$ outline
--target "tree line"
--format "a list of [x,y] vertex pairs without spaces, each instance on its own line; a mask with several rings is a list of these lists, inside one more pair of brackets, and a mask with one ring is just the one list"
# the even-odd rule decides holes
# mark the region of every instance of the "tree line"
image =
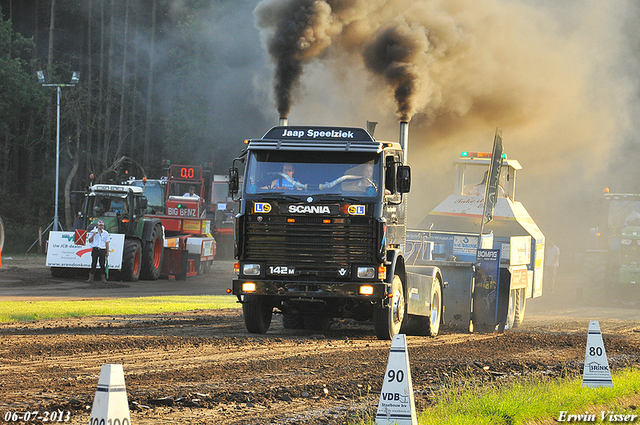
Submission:
[[[250,13],[255,1],[210,0],[82,0],[0,0],[0,217],[4,219],[8,239],[16,238],[15,245],[22,250],[25,228],[33,235],[33,226],[43,227],[53,218],[57,129],[56,88],[47,84],[61,84],[59,156],[60,166],[59,218],[65,229],[71,228],[78,203],[71,195],[73,191],[85,189],[91,173],[97,182],[117,182],[130,175],[158,178],[163,174],[161,159],[168,159],[174,163],[197,164],[212,163],[215,173],[223,173],[240,149],[229,149],[230,140],[244,137],[230,118],[213,118],[228,95],[217,84],[231,59],[221,51],[222,42],[213,43],[206,33],[234,13]],[[244,105],[239,113],[255,117],[249,127],[264,128],[258,113],[259,105]],[[68,86],[73,72],[80,72],[78,84]],[[238,52],[236,58],[250,57],[250,52]],[[44,72],[45,84],[37,79],[38,71]],[[256,35],[251,48],[260,47]]]

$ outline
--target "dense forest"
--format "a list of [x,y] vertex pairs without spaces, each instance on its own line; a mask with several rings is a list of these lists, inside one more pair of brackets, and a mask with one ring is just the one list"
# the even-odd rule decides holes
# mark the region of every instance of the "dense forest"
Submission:
[[[161,160],[166,159],[174,163],[211,164],[213,173],[225,173],[232,158],[239,153],[241,141],[253,127],[264,129],[267,125],[260,120],[263,107],[244,91],[250,80],[251,60],[257,68],[266,66],[252,22],[251,10],[256,1],[216,0],[18,0],[1,0],[0,5],[0,183],[0,217],[4,220],[9,243],[4,250],[24,252],[25,244],[53,220],[57,127],[56,86],[43,85],[36,76],[43,70],[46,84],[61,84],[59,152],[59,218],[64,228],[71,228],[77,203],[69,194],[86,186],[90,173],[103,182],[122,180],[127,173],[154,178],[162,176]],[[236,45],[247,39],[247,33],[256,38],[249,48]],[[80,72],[78,84],[70,85],[73,72]],[[247,115],[252,117],[250,124],[242,121]],[[241,65],[244,70],[232,72]]]
[[[484,150],[498,127],[503,128],[507,153],[523,164],[518,193],[542,228],[580,243],[593,225],[596,206],[604,186],[618,192],[638,192],[638,130],[640,126],[639,32],[640,7],[635,0],[610,2],[569,0],[0,0],[0,217],[4,220],[8,242],[4,251],[23,252],[53,220],[57,150],[57,87],[46,84],[60,84],[59,215],[62,226],[70,229],[78,203],[70,194],[86,187],[91,173],[101,182],[118,182],[130,175],[158,178],[165,173],[160,162],[210,164],[213,174],[224,174],[248,137],[259,137],[284,114],[292,124],[363,126],[368,121],[379,122],[376,138],[397,140],[397,119],[410,120],[410,163],[414,177],[409,218],[417,223],[450,192],[450,163],[463,150]],[[79,82],[70,86],[72,73],[79,72]],[[45,85],[38,81],[38,71],[43,71]]]

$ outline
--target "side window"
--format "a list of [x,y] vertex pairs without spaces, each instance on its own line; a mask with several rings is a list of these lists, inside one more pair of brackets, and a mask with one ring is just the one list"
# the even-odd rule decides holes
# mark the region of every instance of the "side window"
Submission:
[[396,162],[394,156],[387,156],[385,160],[385,188],[388,193],[395,194],[396,192],[396,174],[397,176],[396,167]]

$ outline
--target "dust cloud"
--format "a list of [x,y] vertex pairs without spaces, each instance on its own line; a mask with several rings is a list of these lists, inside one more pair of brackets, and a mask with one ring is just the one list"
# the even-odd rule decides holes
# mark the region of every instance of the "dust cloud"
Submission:
[[366,120],[379,121],[376,137],[397,140],[398,119],[410,119],[410,154],[414,183],[410,197],[410,223],[415,225],[450,192],[453,185],[453,161],[462,150],[490,151],[496,127],[503,130],[506,155],[521,162],[516,199],[520,200],[547,236],[555,239],[566,254],[582,250],[589,244],[588,229],[595,224],[600,194],[606,185],[613,191],[638,191],[638,152],[635,136],[638,125],[637,36],[633,30],[640,15],[639,6],[629,0],[609,2],[568,0],[562,1],[486,0],[413,1],[263,0],[255,7],[256,24],[275,67],[275,96],[278,113],[289,115],[291,124],[364,125]]

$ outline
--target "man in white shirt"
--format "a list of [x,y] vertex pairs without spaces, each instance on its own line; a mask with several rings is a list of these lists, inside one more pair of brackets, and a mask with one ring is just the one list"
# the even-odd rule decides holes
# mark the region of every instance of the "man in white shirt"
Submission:
[[105,267],[106,259],[109,255],[109,249],[110,237],[108,232],[104,228],[104,223],[101,219],[95,228],[91,230],[88,236],[87,241],[92,248],[92,260],[90,272],[88,280],[85,282],[93,282],[98,261],[100,262],[100,272],[101,282],[106,283]]
[[182,196],[186,197],[190,197],[199,198],[199,195],[195,194],[195,188],[194,186],[190,186],[189,188],[189,192],[186,193]]

